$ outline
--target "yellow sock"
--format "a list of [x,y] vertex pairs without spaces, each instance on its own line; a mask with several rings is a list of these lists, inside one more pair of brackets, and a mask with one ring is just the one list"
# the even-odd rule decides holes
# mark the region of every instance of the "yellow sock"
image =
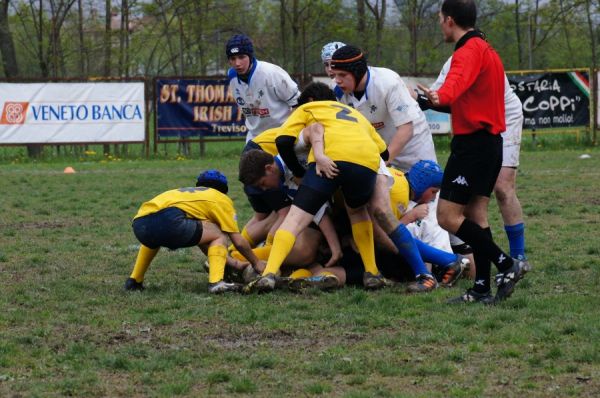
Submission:
[[265,245],[273,245],[274,235],[269,233],[266,238]]
[[373,226],[371,221],[365,221],[352,224],[352,235],[357,246],[364,265],[365,271],[375,275],[379,274],[379,271],[376,265],[374,249]]
[[242,237],[243,237],[247,240],[250,245],[250,247],[255,247],[256,245],[255,243],[248,233],[246,227],[244,227],[241,232]]
[[143,282],[145,274],[150,264],[155,256],[158,252],[160,248],[152,249],[147,247],[141,244],[133,270],[130,277],[134,279],[139,283]]
[[254,249],[253,250],[254,254],[258,257],[259,260],[262,260],[267,261],[270,255],[273,246],[269,245],[267,246],[258,247]]
[[303,268],[300,268],[291,273],[290,276],[291,279],[300,279],[307,278],[311,276],[312,276],[312,272],[307,269]]
[[318,274],[318,275],[323,276],[335,276],[335,274],[329,271],[323,271]]
[[[254,253],[258,258],[260,260],[267,260],[269,256],[272,246],[261,246],[263,247],[259,247],[252,249]],[[236,250],[235,250],[231,252],[231,257],[240,261],[245,261],[243,262],[249,261],[243,256],[242,256],[240,252]]]
[[275,234],[271,250],[266,267],[262,275],[273,274],[277,274],[283,262],[293,247],[295,242],[296,238],[291,232],[279,229]]
[[209,283],[214,283],[218,282],[222,280],[224,276],[224,272],[225,268],[227,251],[225,247],[221,245],[209,246],[207,255],[209,264]]

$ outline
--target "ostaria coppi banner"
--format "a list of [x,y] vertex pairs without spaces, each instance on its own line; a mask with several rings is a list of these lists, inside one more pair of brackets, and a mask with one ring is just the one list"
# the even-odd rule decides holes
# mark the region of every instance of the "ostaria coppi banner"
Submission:
[[71,143],[83,143],[144,142],[145,135],[144,82],[120,83],[97,83],[0,83],[0,144]]

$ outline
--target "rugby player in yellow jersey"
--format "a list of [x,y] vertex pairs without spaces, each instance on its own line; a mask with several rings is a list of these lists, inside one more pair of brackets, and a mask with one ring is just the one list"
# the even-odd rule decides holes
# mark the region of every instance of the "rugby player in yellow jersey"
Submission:
[[322,83],[311,83],[303,91],[298,102],[299,106],[282,126],[282,130],[276,141],[280,154],[290,169],[292,168],[286,157],[289,152],[281,150],[280,145],[283,139],[288,142],[294,142],[303,128],[320,122],[324,129],[324,153],[337,165],[338,175],[332,179],[317,175],[314,156],[311,151],[308,158],[308,166],[289,212],[275,235],[272,249],[262,276],[247,286],[247,291],[272,291],[275,287],[275,277],[286,257],[294,245],[298,233],[308,226],[314,215],[325,202],[330,199],[335,190],[341,188],[352,227],[352,233],[365,268],[364,282],[365,288],[379,288],[386,284],[375,263],[373,228],[366,206],[373,192],[382,153],[386,152],[386,145],[369,122],[358,111],[335,101],[335,96],[329,87]]
[[[287,211],[282,211],[291,205],[291,200],[280,190],[261,190],[246,184],[243,189],[255,213],[242,230],[242,236],[254,247],[263,240],[268,245],[272,244],[273,235]],[[278,155],[278,150],[274,142],[281,128],[279,127],[266,130],[247,142],[242,152],[242,156],[249,151],[255,149],[263,151],[273,156]],[[293,150],[300,160],[299,167],[305,167],[312,136],[322,142],[322,134],[319,130],[314,132],[310,129],[306,129],[299,136],[294,145]]]
[[195,187],[187,187],[167,191],[142,204],[132,223],[134,234],[141,244],[133,271],[125,284],[125,290],[143,290],[144,276],[151,262],[162,246],[173,250],[185,247],[199,246],[207,256],[209,265],[208,293],[220,293],[240,290],[241,285],[236,283],[227,283],[223,280],[227,257],[227,234],[234,245],[256,269],[262,269],[265,265],[254,254],[246,241],[239,232],[234,205],[231,199],[227,196],[228,186],[226,177],[217,170],[207,170],[199,175]]

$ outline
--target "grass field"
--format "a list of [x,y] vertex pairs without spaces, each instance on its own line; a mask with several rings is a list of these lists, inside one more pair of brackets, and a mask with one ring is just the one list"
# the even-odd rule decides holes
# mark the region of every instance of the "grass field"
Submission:
[[[0,397],[94,396],[222,396],[457,397],[493,396],[508,397],[600,396],[600,241],[600,151],[592,148],[524,152],[518,180],[519,193],[526,216],[528,256],[535,267],[507,302],[492,308],[480,306],[449,306],[443,303],[470,284],[463,280],[459,287],[423,295],[406,295],[400,287],[374,292],[350,288],[331,293],[309,291],[301,295],[284,292],[259,296],[230,295],[214,297],[206,294],[207,276],[200,266],[204,259],[198,248],[160,252],[146,276],[146,291],[127,295],[121,288],[132,267],[138,246],[129,224],[140,203],[167,189],[192,185],[196,174],[204,168],[218,167],[228,175],[241,223],[251,216],[236,177],[238,147],[197,160],[147,160],[19,162],[0,164]],[[502,247],[508,247],[494,202],[490,207],[493,233]],[[78,171],[68,176],[61,172],[68,164]],[[578,159],[581,153],[590,153],[591,159]],[[440,153],[443,164],[448,155]]]

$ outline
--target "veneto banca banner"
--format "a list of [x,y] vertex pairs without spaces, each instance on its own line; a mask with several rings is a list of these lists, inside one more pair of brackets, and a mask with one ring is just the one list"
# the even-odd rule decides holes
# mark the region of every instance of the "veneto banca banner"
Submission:
[[95,82],[93,83],[0,83],[0,144],[96,143],[109,142],[144,142],[145,135],[144,82]]

